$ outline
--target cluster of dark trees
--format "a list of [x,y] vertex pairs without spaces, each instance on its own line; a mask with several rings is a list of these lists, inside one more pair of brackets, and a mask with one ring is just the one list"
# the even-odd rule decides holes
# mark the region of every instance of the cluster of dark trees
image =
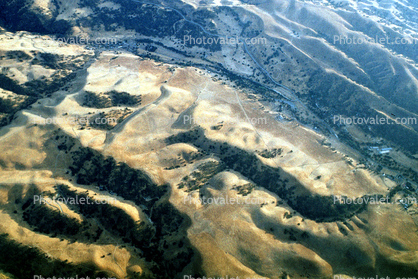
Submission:
[[186,187],[186,192],[189,192],[200,189],[208,180],[218,173],[224,170],[226,168],[223,164],[216,161],[208,161],[210,162],[205,162],[197,166],[197,170],[192,172],[189,176],[185,176],[182,180],[177,186],[181,189]]
[[10,91],[18,95],[25,96],[25,100],[22,102],[12,99],[0,98],[0,113],[4,113],[8,115],[0,121],[0,127],[9,124],[16,112],[27,108],[34,103],[40,98],[49,96],[61,88],[66,84],[70,82],[76,78],[76,73],[73,71],[80,68],[72,63],[61,64],[62,58],[54,54],[42,53],[38,53],[34,59],[26,53],[21,51],[10,51],[5,54],[6,57],[11,58],[18,59],[19,61],[32,59],[31,64],[38,64],[48,68],[60,70],[52,75],[50,79],[39,79],[28,81],[23,84],[21,84],[4,74],[0,74],[0,87],[5,90]]
[[93,264],[74,264],[52,259],[43,252],[36,248],[23,245],[13,240],[6,234],[0,234],[0,270],[7,272],[18,278],[33,278],[34,275],[43,275],[45,278],[54,276],[59,277],[74,277],[77,275],[81,277],[88,276],[91,278],[102,277],[111,277],[110,274],[100,271]]
[[198,127],[193,130],[179,133],[168,138],[166,143],[171,144],[183,142],[190,143],[199,148],[204,152],[213,152],[220,158],[225,167],[240,173],[253,181],[255,184],[275,193],[288,203],[291,207],[305,217],[317,221],[328,221],[344,220],[364,209],[366,205],[352,204],[335,204],[332,196],[323,196],[312,193],[290,175],[278,168],[273,168],[262,163],[255,154],[231,145],[225,142],[220,142],[208,139],[205,135],[202,128]]
[[[70,168],[73,175],[77,177],[77,183],[83,184],[94,185],[113,192],[127,200],[133,201],[148,215],[151,222],[135,222],[125,213],[121,210],[106,204],[105,205],[85,206],[77,208],[81,213],[95,218],[113,233],[119,236],[128,243],[133,245],[141,250],[146,260],[153,264],[152,272],[161,278],[173,277],[189,264],[196,252],[187,238],[187,229],[191,222],[187,216],[179,212],[167,199],[168,185],[156,185],[147,174],[140,170],[131,168],[125,163],[117,162],[111,157],[105,157],[100,153],[89,148],[81,148],[72,152],[72,164]],[[60,187],[58,192],[67,196],[76,195],[64,187]],[[174,249],[163,249],[168,242]],[[181,247],[173,244],[182,242]]]
[[[70,22],[63,20],[55,20],[58,15],[56,12],[50,20],[41,13],[31,8],[31,0],[23,0],[21,1],[4,1],[0,2],[0,25],[4,27],[9,31],[23,31],[21,30],[42,34],[66,34],[71,28]],[[57,4],[59,2],[53,1]]]
[[[28,200],[31,204],[23,213],[23,219],[36,231],[41,233],[50,234],[60,234],[62,233],[66,235],[73,236],[78,233],[81,229],[81,224],[77,220],[73,218],[69,218],[65,215],[61,214],[59,210],[54,210],[48,207],[44,204],[34,203],[32,199]],[[55,207],[59,205],[54,204]]]
[[283,150],[280,148],[275,148],[270,150],[266,149],[261,151],[257,151],[257,153],[261,156],[265,158],[273,158],[282,154]]
[[114,90],[104,93],[103,96],[87,91],[84,94],[84,100],[83,105],[88,107],[101,108],[109,108],[109,107],[122,105],[127,106],[133,106],[141,104],[141,96],[132,95],[126,92],[120,92]]

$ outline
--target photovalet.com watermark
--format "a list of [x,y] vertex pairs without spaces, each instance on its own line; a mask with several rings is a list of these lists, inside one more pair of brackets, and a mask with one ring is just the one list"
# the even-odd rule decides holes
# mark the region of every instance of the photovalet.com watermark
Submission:
[[221,277],[217,276],[212,277],[208,276],[203,276],[195,277],[191,275],[185,275],[184,274],[183,279],[268,279],[265,277],[246,277],[232,276],[226,275]]
[[368,204],[372,205],[385,204],[398,204],[403,205],[407,204],[408,205],[417,204],[417,199],[412,197],[405,197],[399,200],[392,202],[389,201],[389,197],[381,197],[377,195],[373,196],[369,196],[353,198],[347,198],[349,197],[335,195],[334,197],[333,195],[333,203],[336,204]]
[[54,43],[58,43],[60,47],[61,46],[65,44],[78,45],[114,45],[118,44],[118,42],[117,38],[113,37],[109,37],[93,38],[82,36],[74,36],[70,37],[65,37],[49,38],[41,37],[42,40],[45,45],[45,46],[49,46],[48,42]]
[[[200,124],[198,123],[212,124],[214,125],[222,122],[223,124],[224,120],[221,119],[223,118],[216,119],[218,118],[200,117],[195,117],[187,115],[183,115],[183,124]],[[263,118],[261,117],[259,118],[248,118],[247,121],[237,118],[228,119],[229,122],[249,122],[253,125],[261,124],[266,126],[267,122],[267,118]]]
[[[378,275],[374,276],[353,276],[350,278],[355,279],[418,279],[415,277],[399,277],[381,276]],[[346,278],[340,275],[335,275],[334,274],[333,279],[339,279]]]
[[55,197],[55,196],[51,198],[49,197],[45,197],[41,195],[34,195],[33,202],[35,204],[50,204],[59,202],[60,203],[70,205],[87,205],[108,204],[115,204],[117,200],[115,198],[109,197],[105,197],[97,199],[90,199],[90,197],[80,197],[77,195],[74,197]]
[[401,118],[399,117],[392,119],[393,118],[374,116],[376,117],[359,117],[353,116],[349,117],[345,117],[341,115],[333,115],[333,123],[343,125],[392,125],[396,124],[397,125],[414,125],[418,124],[418,119],[414,117],[405,117]]
[[59,276],[53,276],[45,277],[41,275],[35,275],[34,274],[33,279],[117,279],[114,277],[98,277],[80,276],[78,275],[69,277]]
[[41,125],[52,124],[57,125],[61,124],[80,125],[104,125],[108,124],[110,125],[114,125],[118,124],[118,120],[116,118],[96,117],[91,117],[91,118],[75,116],[69,116],[71,117],[67,117],[63,118],[61,117],[39,118],[35,118],[31,120],[31,124],[37,124]]
[[373,38],[369,37],[358,37],[354,36],[352,37],[340,35],[334,35],[333,39],[333,43],[335,44],[348,45],[361,45],[367,43],[374,43],[384,45],[417,45],[418,43],[418,38],[411,38],[397,37],[393,38],[385,37],[379,37],[377,36]]
[[255,45],[265,45],[268,43],[266,38],[256,38],[258,37],[250,38],[243,38],[226,36],[206,37],[205,36],[199,37],[196,38],[190,35],[185,35],[183,38],[183,44],[200,45],[212,45],[216,44],[223,45],[234,45],[238,44]]
[[208,198],[204,196],[198,198],[194,198],[189,195],[188,195],[183,198],[183,202],[184,204],[189,203],[187,204],[201,205],[199,204],[205,205],[209,205],[213,204],[218,205],[230,205],[234,204],[243,205],[248,205],[250,204],[255,205],[262,204],[267,202],[269,202],[264,199],[258,197],[234,198],[228,196],[224,197],[210,197]]
[[263,117],[256,117],[245,119],[240,118],[236,117],[231,118],[223,117],[196,117],[189,115],[184,115],[177,118],[161,118],[153,120],[160,125],[172,125],[175,123],[180,123],[184,125],[217,125],[224,124],[249,123],[252,125],[267,125],[268,123],[267,118]]

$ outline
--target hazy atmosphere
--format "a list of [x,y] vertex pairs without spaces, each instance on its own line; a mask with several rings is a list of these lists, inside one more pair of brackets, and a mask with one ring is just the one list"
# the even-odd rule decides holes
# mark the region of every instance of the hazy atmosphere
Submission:
[[404,279],[418,279],[418,0],[13,0],[0,0],[0,279]]

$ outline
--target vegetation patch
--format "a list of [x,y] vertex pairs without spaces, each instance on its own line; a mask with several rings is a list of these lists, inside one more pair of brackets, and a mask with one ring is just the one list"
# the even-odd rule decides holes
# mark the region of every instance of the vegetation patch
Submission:
[[261,151],[256,151],[259,155],[265,158],[273,158],[282,154],[283,150],[280,148],[276,148],[269,150],[270,149],[265,149]]
[[79,276],[95,278],[100,275],[104,275],[110,278],[111,276],[105,272],[98,270],[93,264],[73,264],[53,259],[49,256],[37,248],[26,246],[15,241],[9,238],[8,234],[0,234],[0,270],[7,272],[18,278],[32,278],[36,273],[45,277],[50,277],[54,276],[59,277],[74,277]]
[[[127,164],[115,161],[112,157],[106,157],[94,150],[82,147],[75,151],[71,152],[73,164],[70,168],[72,172],[77,178],[77,183],[97,186],[102,189],[111,191],[127,200],[131,200],[137,205],[142,208],[143,212],[149,216],[149,222],[142,222],[136,223],[120,210],[107,205],[81,208],[79,210],[90,216],[94,216],[115,234],[121,236],[124,241],[140,248],[145,258],[150,265],[150,269],[157,278],[173,278],[189,264],[197,252],[193,248],[187,237],[187,229],[191,223],[190,219],[179,211],[163,197],[168,189],[168,185],[156,185],[147,174],[140,170],[130,168]],[[65,196],[75,194],[65,190]],[[168,249],[164,247],[171,247],[174,249]]]
[[[73,218],[70,218],[61,213],[60,213],[59,209],[52,209],[44,204],[35,204],[33,200],[29,200],[32,204],[23,212],[23,219],[36,231],[41,233],[50,234],[59,234],[73,236],[77,234],[81,229],[81,225],[79,221]],[[55,205],[57,208],[58,206],[56,203]]]
[[238,192],[238,194],[245,196],[246,196],[252,192],[255,188],[257,186],[252,183],[246,183],[246,184],[238,186],[235,186],[231,189],[239,191]]
[[124,106],[135,106],[141,104],[141,96],[132,95],[126,92],[120,92],[114,90],[104,93],[97,94],[93,92],[87,91],[84,93],[83,102],[83,106],[94,108],[106,108],[123,105]]
[[224,165],[216,161],[208,161],[210,162],[205,162],[199,165],[195,171],[194,171],[188,176],[183,177],[182,182],[179,183],[178,186],[181,189],[186,187],[186,192],[189,192],[200,189],[204,185],[206,184],[208,180],[217,174],[225,169]]
[[[172,144],[181,142],[192,144],[197,147],[208,153],[213,153],[221,159],[220,164],[228,168],[240,173],[258,185],[276,194],[288,203],[291,207],[302,215],[312,220],[329,222],[339,220],[344,220],[363,210],[366,205],[352,204],[334,204],[333,197],[313,194],[294,178],[280,169],[265,165],[255,154],[231,145],[225,142],[220,142],[208,139],[205,135],[203,129],[199,127],[192,130],[168,137],[166,142]],[[188,186],[194,189],[201,187],[201,182],[194,176],[183,178],[183,182],[179,186]],[[244,194],[247,191],[243,190]]]

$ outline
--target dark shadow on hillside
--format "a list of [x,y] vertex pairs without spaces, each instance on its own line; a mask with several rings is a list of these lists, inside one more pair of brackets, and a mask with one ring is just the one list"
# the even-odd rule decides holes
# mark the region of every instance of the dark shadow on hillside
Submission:
[[233,146],[225,142],[219,142],[208,139],[205,135],[203,129],[199,127],[187,132],[183,132],[170,137],[166,140],[167,144],[182,143],[190,143],[202,150],[203,152],[212,153],[221,159],[221,163],[228,168],[240,173],[254,182],[259,186],[263,187],[279,196],[284,200],[295,210],[305,217],[320,222],[328,222],[346,219],[365,209],[365,205],[346,204],[334,203],[333,196],[322,196],[312,193],[294,177],[281,169],[268,166],[262,163],[254,154]]

